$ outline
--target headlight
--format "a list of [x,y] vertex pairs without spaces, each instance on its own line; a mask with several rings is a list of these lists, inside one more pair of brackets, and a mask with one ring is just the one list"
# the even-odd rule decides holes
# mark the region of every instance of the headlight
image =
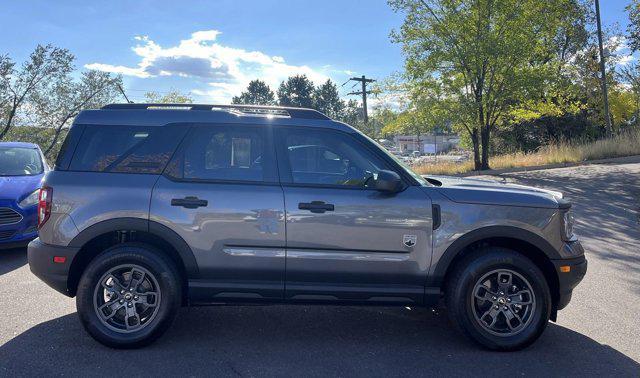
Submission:
[[37,189],[29,195],[19,202],[19,206],[24,208],[25,207],[31,206],[37,204],[38,200],[39,193],[39,189]]
[[573,232],[574,224],[574,217],[572,212],[570,211],[566,211],[563,216],[563,237],[565,241],[569,241],[573,239],[574,237],[574,230]]

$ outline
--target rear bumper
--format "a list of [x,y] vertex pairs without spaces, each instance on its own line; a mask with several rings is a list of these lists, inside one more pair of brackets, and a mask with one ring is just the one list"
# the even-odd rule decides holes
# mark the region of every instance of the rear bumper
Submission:
[[[41,242],[38,237],[28,244],[28,250],[27,255],[31,272],[51,287],[59,292],[71,297],[75,294],[70,291],[68,284],[68,280],[71,263],[80,248],[73,248],[49,245]],[[65,263],[54,263],[54,256],[66,257]]]
[[[552,260],[558,276],[559,288],[559,295],[557,303],[557,310],[560,310],[566,307],[569,303],[571,299],[573,290],[582,280],[586,274],[588,265],[587,261],[584,255],[579,257],[570,259]],[[563,272],[562,267],[565,267]]]

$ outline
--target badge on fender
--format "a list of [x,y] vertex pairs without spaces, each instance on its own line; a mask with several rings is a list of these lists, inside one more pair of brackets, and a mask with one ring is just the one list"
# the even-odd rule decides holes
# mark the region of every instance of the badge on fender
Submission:
[[403,243],[405,246],[410,248],[414,246],[417,242],[417,236],[415,235],[404,235],[403,238]]

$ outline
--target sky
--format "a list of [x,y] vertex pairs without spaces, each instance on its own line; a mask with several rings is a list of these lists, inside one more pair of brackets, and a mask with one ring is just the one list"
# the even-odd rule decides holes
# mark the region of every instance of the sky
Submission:
[[[341,95],[347,98],[352,84],[341,85],[351,77],[364,75],[381,81],[404,67],[401,47],[391,42],[388,34],[402,24],[403,15],[394,13],[384,0],[279,0],[148,1],[68,1],[2,0],[0,23],[3,27],[0,54],[7,54],[17,62],[23,61],[37,44],[51,44],[69,49],[75,56],[77,69],[96,69],[122,74],[126,93],[134,102],[142,102],[146,91],[165,93],[174,88],[193,97],[197,102],[214,103],[229,103],[232,96],[240,94],[250,80],[259,78],[267,82],[275,92],[281,81],[294,74],[305,74],[318,85],[330,78],[340,86]],[[600,0],[603,24],[607,27],[615,25],[624,30],[628,21],[624,8],[629,0]]]

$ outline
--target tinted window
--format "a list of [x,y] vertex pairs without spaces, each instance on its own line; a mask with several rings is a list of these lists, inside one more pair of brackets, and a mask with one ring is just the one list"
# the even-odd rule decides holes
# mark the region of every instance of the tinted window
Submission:
[[381,169],[389,169],[381,159],[367,149],[352,136],[337,131],[325,130],[304,130],[283,129],[279,131],[279,139],[284,145],[284,150],[290,169],[292,183],[368,187]]
[[37,175],[42,173],[44,168],[42,162],[39,152],[35,149],[31,148],[17,147],[0,147],[0,176],[14,176]]
[[162,171],[186,129],[178,126],[148,127],[118,126],[86,126],[70,165],[70,170],[101,172],[148,173],[158,174]]
[[230,126],[204,126],[194,128],[187,138],[181,151],[177,153],[167,170],[168,175],[178,178],[202,180],[257,181],[275,181],[271,174],[273,162],[266,143],[266,133],[264,127]]

